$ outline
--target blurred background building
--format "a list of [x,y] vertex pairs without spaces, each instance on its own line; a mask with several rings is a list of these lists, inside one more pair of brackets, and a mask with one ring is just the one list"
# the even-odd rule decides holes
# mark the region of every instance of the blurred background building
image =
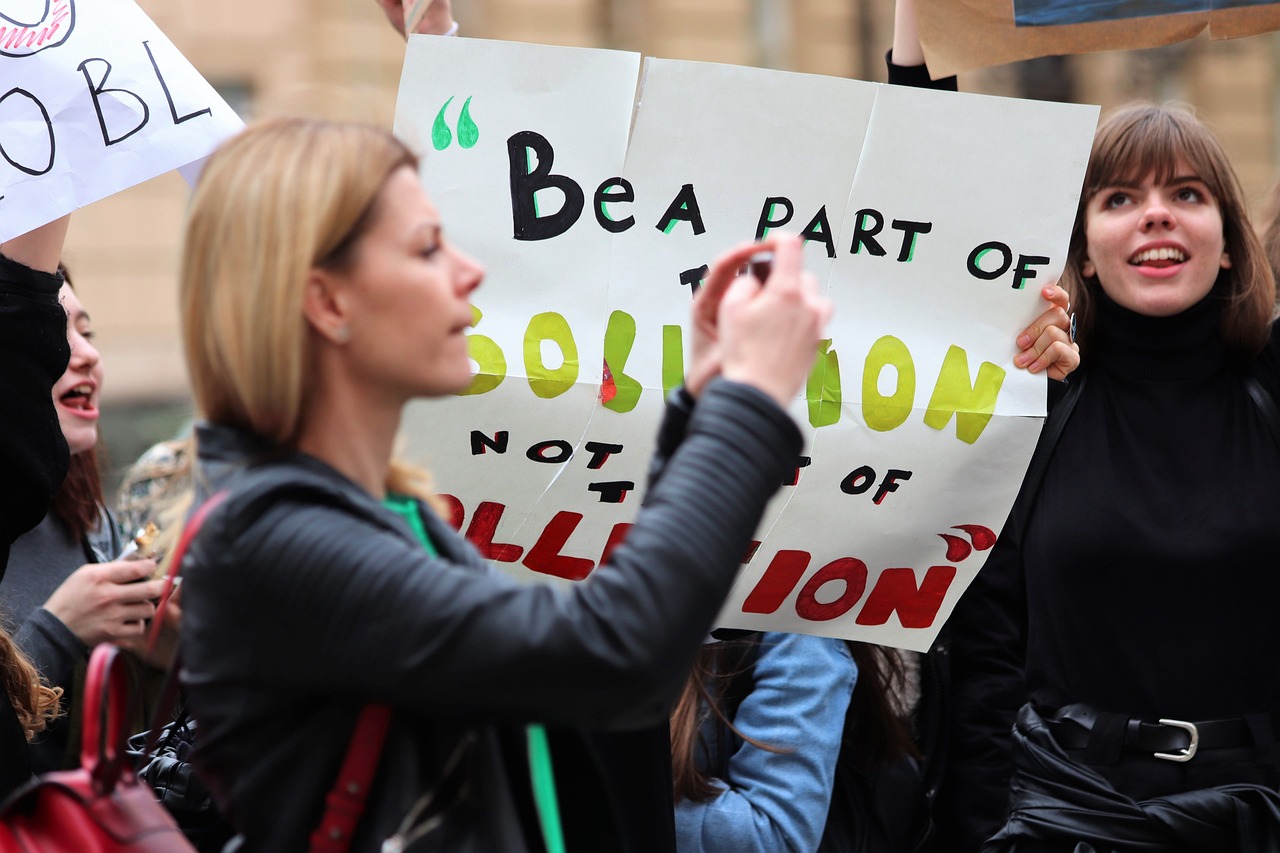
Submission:
[[[893,0],[453,0],[465,36],[636,50],[652,56],[742,64],[879,81],[885,80],[884,55],[892,36]],[[302,113],[391,124],[404,47],[372,0],[137,0],[145,10],[243,118]],[[180,233],[188,190],[180,176],[172,173],[86,208],[75,215],[65,257],[93,319],[107,371],[103,424],[113,474],[129,464],[144,448],[183,429],[191,414],[179,341],[176,296]],[[961,75],[960,88],[969,92],[1115,105],[1139,98],[1188,101],[1222,138],[1238,169],[1255,211],[1262,211],[1280,162],[1280,33],[1233,41],[1211,41],[1206,37],[1160,49],[1036,60]]]

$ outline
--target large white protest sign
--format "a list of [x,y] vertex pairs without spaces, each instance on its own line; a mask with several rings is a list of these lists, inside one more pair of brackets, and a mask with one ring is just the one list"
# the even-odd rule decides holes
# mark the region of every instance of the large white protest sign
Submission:
[[425,453],[453,510],[453,521],[488,557],[522,579],[584,579],[622,539],[637,508],[664,396],[683,376],[690,299],[706,265],[725,247],[781,227],[803,234],[808,268],[820,277],[837,310],[805,392],[791,410],[806,432],[807,450],[768,510],[720,622],[726,626],[805,631],[924,649],[984,560],[1014,498],[1044,416],[1045,381],[1012,367],[1015,334],[1043,310],[1038,287],[1061,269],[1097,109],[893,88],[863,82],[710,64],[647,60],[637,86],[638,56],[620,53],[415,36],[409,42],[396,129],[426,152],[423,174],[453,240],[485,261],[490,274],[474,299],[478,321],[470,337],[478,372],[469,394],[414,407],[406,424],[413,449]]
[[0,240],[8,239],[90,203],[165,172],[200,161],[221,140],[243,126],[232,110],[134,3],[125,0],[0,0]]

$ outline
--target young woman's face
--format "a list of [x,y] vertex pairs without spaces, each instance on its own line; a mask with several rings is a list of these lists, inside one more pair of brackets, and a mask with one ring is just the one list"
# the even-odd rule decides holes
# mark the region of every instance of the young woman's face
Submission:
[[60,288],[59,297],[67,313],[67,333],[71,354],[67,369],[54,386],[53,399],[63,433],[72,456],[92,449],[97,442],[98,402],[103,376],[103,370],[99,354],[91,342],[93,335],[89,317],[71,287],[65,284]]
[[391,400],[450,394],[465,389],[472,377],[465,332],[473,320],[468,296],[482,281],[484,268],[443,239],[439,214],[412,169],[404,166],[393,173],[380,193],[372,225],[356,244],[353,267],[342,276],[348,315],[346,347],[350,364],[363,384],[386,392]]
[[1173,316],[1196,304],[1210,292],[1220,271],[1232,265],[1226,250],[1221,210],[1206,186],[1186,163],[1179,160],[1173,178],[1159,185],[1151,173],[1137,186],[1106,186],[1089,199],[1085,217],[1086,257],[1082,269],[1085,278],[1096,275],[1103,290],[1117,304],[1146,316]]

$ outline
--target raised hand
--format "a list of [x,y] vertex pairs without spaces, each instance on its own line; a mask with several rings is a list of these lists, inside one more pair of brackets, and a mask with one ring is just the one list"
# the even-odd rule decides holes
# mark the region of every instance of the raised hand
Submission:
[[817,345],[831,313],[831,303],[820,294],[816,278],[803,270],[802,243],[795,235],[781,234],[762,242],[758,248],[773,251],[772,270],[763,284],[749,273],[737,277],[723,292],[717,315],[721,368],[725,378],[756,386],[784,407],[794,399],[813,366]]
[[[426,9],[412,31],[421,34],[443,35],[449,32],[453,25],[451,0],[427,0]],[[413,9],[416,4],[411,0],[376,0],[392,25],[402,36],[406,36],[406,11]]]

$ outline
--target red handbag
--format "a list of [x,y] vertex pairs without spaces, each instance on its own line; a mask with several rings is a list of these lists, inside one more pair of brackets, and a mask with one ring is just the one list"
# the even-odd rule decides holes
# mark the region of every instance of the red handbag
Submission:
[[[128,677],[125,658],[117,647],[104,643],[93,649],[85,682],[81,769],[48,773],[17,789],[0,807],[0,853],[198,853],[150,788],[138,782],[127,755]],[[309,839],[311,853],[346,853],[360,818],[389,727],[391,708],[370,703],[361,710],[343,765],[326,800],[325,814]],[[186,550],[207,517],[227,495],[221,491],[204,503],[188,522],[175,550],[153,625],[160,625]],[[173,706],[177,659],[165,679],[170,682],[157,706],[162,710]],[[144,752],[151,754],[159,726],[155,721]],[[148,643],[154,644],[160,631],[154,628]]]
[[101,643],[92,652],[85,681],[81,760],[81,768],[45,774],[16,791],[0,808],[0,853],[196,853],[173,819],[147,786],[141,785],[130,768],[125,751],[127,733],[128,679],[126,663],[118,647]]

